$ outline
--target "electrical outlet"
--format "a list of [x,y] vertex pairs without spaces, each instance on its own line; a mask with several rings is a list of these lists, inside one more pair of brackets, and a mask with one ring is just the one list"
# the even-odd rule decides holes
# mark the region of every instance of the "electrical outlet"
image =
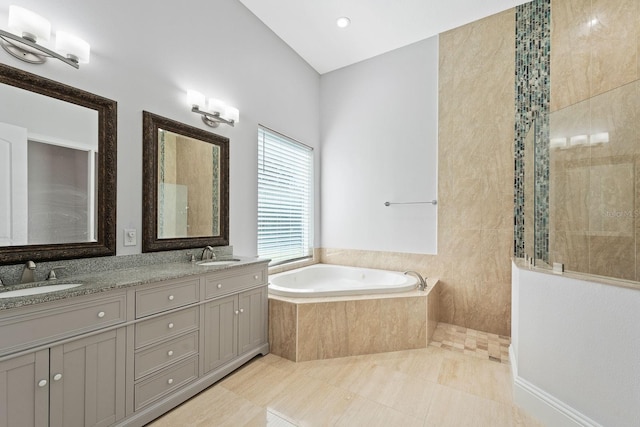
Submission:
[[124,229],[124,246],[135,246],[137,243],[137,236],[136,229]]

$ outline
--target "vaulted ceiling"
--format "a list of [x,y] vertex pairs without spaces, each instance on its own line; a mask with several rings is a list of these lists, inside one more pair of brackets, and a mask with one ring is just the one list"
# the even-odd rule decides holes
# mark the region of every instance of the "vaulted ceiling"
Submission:
[[[321,74],[329,72],[433,36],[437,34],[527,2],[522,0],[309,0],[239,0],[256,16]],[[352,23],[346,28],[338,28],[335,21],[340,17],[348,17]]]

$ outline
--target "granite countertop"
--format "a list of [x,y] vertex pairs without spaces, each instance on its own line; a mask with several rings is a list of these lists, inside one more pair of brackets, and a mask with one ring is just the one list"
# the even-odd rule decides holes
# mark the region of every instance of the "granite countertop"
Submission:
[[21,289],[44,286],[81,283],[81,286],[59,291],[30,295],[4,298],[0,298],[0,310],[15,308],[80,296],[145,284],[234,269],[239,267],[269,262],[268,258],[242,257],[233,255],[233,259],[238,261],[231,264],[208,266],[203,266],[193,262],[180,262],[146,265],[138,267],[117,269],[95,273],[89,273],[52,280],[0,287],[0,295],[5,292]]

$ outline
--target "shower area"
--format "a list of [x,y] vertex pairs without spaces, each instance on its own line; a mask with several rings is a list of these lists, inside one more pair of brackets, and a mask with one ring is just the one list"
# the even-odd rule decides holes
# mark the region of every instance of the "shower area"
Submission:
[[536,267],[552,269],[555,263],[562,264],[565,271],[582,273],[632,281],[640,281],[640,79],[567,107],[542,116],[533,122],[524,140],[524,257]]

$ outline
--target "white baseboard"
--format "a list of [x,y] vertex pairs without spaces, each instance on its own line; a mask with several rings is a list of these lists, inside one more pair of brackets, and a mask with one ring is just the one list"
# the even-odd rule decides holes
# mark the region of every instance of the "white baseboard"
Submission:
[[524,379],[518,376],[517,361],[513,351],[513,347],[509,346],[509,356],[512,369],[513,387],[513,398],[514,402],[532,416],[548,426],[559,427],[602,427],[601,425],[553,396]]

